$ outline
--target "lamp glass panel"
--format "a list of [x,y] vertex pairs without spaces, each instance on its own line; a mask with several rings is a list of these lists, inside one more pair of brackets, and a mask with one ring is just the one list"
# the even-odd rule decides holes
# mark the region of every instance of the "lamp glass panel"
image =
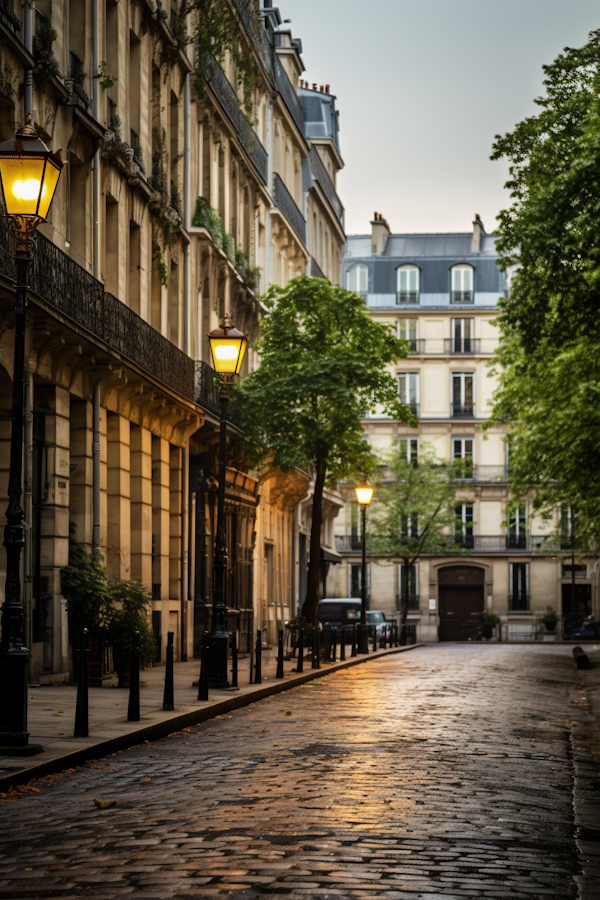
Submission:
[[60,174],[60,169],[55,166],[49,159],[45,170],[42,191],[42,195],[39,206],[38,215],[43,218],[47,217],[48,211],[53,198]]
[[374,488],[369,486],[360,486],[355,489],[358,502],[362,505],[368,505],[371,501],[374,490]]
[[211,337],[210,340],[215,369],[218,373],[225,374],[235,374],[239,372],[239,367],[245,351],[245,346],[246,342],[244,337],[236,338],[225,338]]
[[48,184],[42,185],[45,161],[43,157],[32,156],[31,158],[0,157],[0,174],[2,182],[7,214],[15,216],[34,216],[38,214],[38,202],[41,190],[43,204],[48,208],[58,176],[58,170],[51,188]]

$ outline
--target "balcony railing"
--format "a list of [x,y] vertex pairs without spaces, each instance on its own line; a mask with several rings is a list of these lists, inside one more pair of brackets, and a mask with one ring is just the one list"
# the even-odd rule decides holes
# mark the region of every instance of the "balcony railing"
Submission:
[[530,597],[529,593],[522,593],[509,595],[509,601],[508,612],[529,612],[530,608]]
[[[411,594],[408,599],[408,608],[407,610],[409,614],[416,614],[420,613],[419,594]],[[402,595],[398,594],[396,597],[396,609],[400,611],[402,600]]]
[[242,21],[244,27],[257,53],[262,60],[268,73],[273,80],[274,78],[274,52],[273,48],[270,44],[261,21],[255,12],[255,5],[253,0],[233,0],[233,4],[237,11]]
[[73,82],[73,91],[82,101],[87,109],[90,105],[90,99],[83,87],[83,80],[84,76],[83,63],[71,48],[69,48],[69,65],[68,69],[69,77]]
[[451,291],[451,303],[474,303],[474,296],[473,291]]
[[[361,536],[345,535],[335,535],[335,549],[340,553],[362,553],[363,540]],[[367,553],[368,551],[368,542],[367,544]]]
[[396,291],[396,305],[409,304],[419,304],[419,291]]
[[452,338],[444,340],[445,353],[452,355],[472,355],[480,352],[481,344],[481,340],[473,338]]
[[[555,537],[545,536],[477,535],[467,534],[466,535],[448,536],[446,542],[431,555],[453,555],[459,550],[467,550],[477,553],[513,553],[517,552],[554,554],[560,549],[559,544]],[[356,554],[362,553],[362,540],[361,536],[343,535],[336,535],[335,540],[336,549],[339,553]],[[372,554],[372,549],[367,534],[367,554]]]
[[137,165],[141,167],[145,171],[140,144],[140,139],[138,134],[132,129],[130,129],[130,145],[134,153],[133,159]]
[[12,0],[0,0],[0,21],[10,29],[14,35],[18,37],[18,32],[21,31],[22,27],[21,23],[14,11]]
[[275,80],[275,87],[282,97],[287,108],[298,129],[304,138],[305,134],[305,128],[306,122],[304,109],[277,55],[274,52],[273,57]]
[[245,151],[266,184],[268,177],[268,154],[241,109],[237,95],[218,62],[207,54],[203,58],[203,69],[206,81],[219,103],[231,122]]
[[273,180],[273,197],[276,207],[283,213],[294,230],[306,247],[306,221],[278,173],[275,173]]
[[467,465],[465,460],[465,465],[456,475],[454,481],[470,481],[482,483],[507,483],[509,474],[506,466]]
[[457,404],[451,403],[450,417],[456,419],[469,419],[475,417],[475,408],[474,404]]
[[[194,381],[194,361],[139,316],[111,294],[105,292],[103,285],[39,232],[34,242],[29,280],[30,291],[34,294],[160,382],[189,400],[195,400]],[[4,220],[0,220],[0,274],[11,280],[15,279],[14,236],[8,232]]]
[[322,278],[328,280],[327,277],[323,272],[319,266],[316,260],[311,255],[310,264],[310,273],[312,277]]
[[425,339],[408,339],[409,345],[409,354],[425,354]]
[[[221,410],[220,392],[218,375],[210,365],[203,361],[195,361],[195,394],[194,399],[197,404],[220,417]],[[234,403],[229,402],[227,420],[239,428],[241,424],[240,417]]]
[[344,207],[337,193],[324,164],[319,155],[318,151],[313,147],[310,151],[310,160],[313,171],[331,206],[337,218],[342,222],[344,215]]

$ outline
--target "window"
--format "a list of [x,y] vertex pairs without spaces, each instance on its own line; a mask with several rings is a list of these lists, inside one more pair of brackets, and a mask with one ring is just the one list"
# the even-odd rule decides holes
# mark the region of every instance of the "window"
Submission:
[[405,340],[410,342],[409,353],[413,353],[420,352],[417,337],[418,319],[401,318],[397,320],[397,334],[399,339]]
[[451,302],[456,303],[473,303],[474,299],[473,282],[473,270],[471,266],[465,265],[456,265],[451,270]]
[[473,373],[468,373],[454,372],[452,375],[452,391],[451,414],[452,418],[471,418],[475,416],[474,395],[474,377]]
[[457,479],[473,479],[474,442],[473,438],[452,438],[452,456],[455,466]]
[[[348,566],[348,597],[361,599],[362,593],[362,564],[352,564]],[[366,563],[366,584],[367,602],[370,598],[370,563]]]
[[411,462],[416,465],[418,461],[418,438],[399,438],[399,448],[401,455]]
[[399,587],[397,607],[400,610],[403,597],[408,595],[408,610],[412,612],[419,612],[419,583],[418,579],[419,575],[417,562],[407,567],[401,564],[398,567],[398,583]]
[[473,339],[473,319],[469,318],[452,318],[450,352],[452,354],[471,354],[475,352],[475,343]]
[[402,403],[410,406],[411,409],[417,416],[419,412],[418,383],[418,373],[413,372],[409,373],[398,373],[399,398]]
[[455,530],[456,540],[459,545],[466,548],[474,548],[474,534],[473,530],[474,508],[473,503],[458,502],[455,507],[456,520],[455,521]]
[[367,267],[363,265],[356,265],[349,270],[347,277],[348,290],[353,292],[364,298],[366,298],[368,291],[368,277],[369,273]]
[[525,507],[521,507],[515,509],[510,516],[509,521],[509,548],[522,549],[526,549],[526,511]]
[[511,563],[509,574],[509,587],[510,591],[509,600],[509,611],[515,611],[524,612],[529,610],[529,563]]
[[401,535],[402,539],[415,538],[419,537],[418,525],[418,521],[416,513],[401,516]]
[[574,567],[570,565],[562,565],[562,578],[572,580],[573,574],[573,568],[574,570],[574,575],[576,579],[587,579],[587,568],[585,564],[577,565],[577,563]]
[[419,303],[419,269],[415,266],[402,266],[397,269],[397,289],[396,300],[397,304],[406,303]]

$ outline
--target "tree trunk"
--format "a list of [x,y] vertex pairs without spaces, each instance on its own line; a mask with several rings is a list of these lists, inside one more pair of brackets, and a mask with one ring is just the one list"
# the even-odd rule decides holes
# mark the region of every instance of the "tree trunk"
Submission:
[[302,609],[302,614],[309,623],[316,625],[318,616],[319,591],[321,560],[322,502],[326,471],[325,461],[317,461],[312,510],[312,520],[310,542],[310,556],[307,580],[306,596]]
[[406,558],[403,561],[405,577],[401,580],[403,580],[401,595],[400,620],[400,643],[403,647],[407,642],[406,629],[408,606],[408,583],[410,559]]

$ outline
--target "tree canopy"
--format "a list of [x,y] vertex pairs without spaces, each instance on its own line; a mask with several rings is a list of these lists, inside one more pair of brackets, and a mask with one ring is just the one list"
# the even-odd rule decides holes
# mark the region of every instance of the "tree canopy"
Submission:
[[407,355],[408,343],[397,338],[391,326],[376,322],[369,317],[363,299],[322,279],[301,276],[290,281],[286,287],[271,286],[264,299],[265,310],[261,323],[261,337],[255,346],[259,353],[260,366],[244,380],[236,395],[247,435],[246,448],[256,458],[268,459],[271,467],[285,471],[295,466],[309,468],[315,480],[307,594],[302,614],[310,621],[315,621],[318,603],[322,493],[324,487],[369,471],[374,463],[361,423],[367,411],[382,408],[397,420],[416,424],[411,408],[399,402],[397,382],[388,365]]
[[509,163],[512,206],[501,212],[498,244],[502,267],[511,274],[510,295],[501,302],[500,339],[496,370],[500,377],[493,417],[488,425],[507,422],[514,498],[530,493],[534,507],[547,516],[557,504],[567,502],[577,506],[581,532],[600,535],[600,352],[600,234],[598,223],[600,208],[600,31],[591,32],[588,43],[580,49],[567,48],[553,63],[544,67],[546,95],[536,101],[541,111],[518,124],[512,133],[496,138],[492,159],[505,158]]

